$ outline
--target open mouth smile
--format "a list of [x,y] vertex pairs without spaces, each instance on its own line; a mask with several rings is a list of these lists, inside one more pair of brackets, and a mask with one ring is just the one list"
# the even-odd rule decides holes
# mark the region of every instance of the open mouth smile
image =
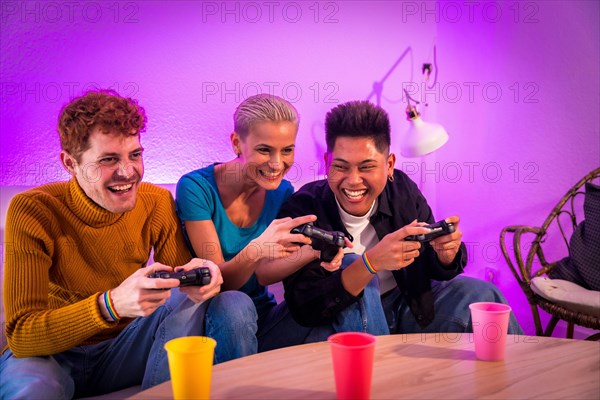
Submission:
[[275,172],[259,170],[259,174],[265,178],[269,180],[276,180],[280,178],[282,174],[282,172]]
[[364,198],[368,191],[367,189],[356,190],[342,189],[342,193],[350,200],[353,201],[359,201]]
[[133,186],[133,183],[128,183],[130,184],[126,184],[111,186],[108,187],[108,190],[114,193],[125,193],[129,191],[130,191]]

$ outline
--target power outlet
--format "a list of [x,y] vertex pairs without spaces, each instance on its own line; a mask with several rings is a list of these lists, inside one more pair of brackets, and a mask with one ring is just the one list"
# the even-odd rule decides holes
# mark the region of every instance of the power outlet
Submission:
[[499,282],[499,271],[497,268],[489,266],[485,268],[484,273],[484,280],[494,284],[498,284]]

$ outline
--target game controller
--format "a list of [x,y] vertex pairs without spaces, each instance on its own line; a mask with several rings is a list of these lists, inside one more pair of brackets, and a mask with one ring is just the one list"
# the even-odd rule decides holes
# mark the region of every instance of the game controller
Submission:
[[312,239],[311,247],[316,250],[319,250],[321,255],[320,257],[321,261],[329,262],[337,255],[339,248],[345,247],[345,236],[343,232],[335,231],[327,231],[316,227],[311,223],[307,223],[291,229],[291,233],[302,234]]
[[428,225],[422,227],[430,229],[429,233],[417,235],[412,235],[405,238],[405,240],[410,241],[428,242],[438,237],[449,234],[455,232],[455,227],[453,223],[448,223],[444,220]]
[[211,276],[209,268],[205,267],[201,267],[187,271],[180,271],[176,272],[160,271],[152,274],[147,277],[151,278],[174,279],[178,279],[180,283],[179,287],[190,286],[203,286],[209,284],[211,280]]

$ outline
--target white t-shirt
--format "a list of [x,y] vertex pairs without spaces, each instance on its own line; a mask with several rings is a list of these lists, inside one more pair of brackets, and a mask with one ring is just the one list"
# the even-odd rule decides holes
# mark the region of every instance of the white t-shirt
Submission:
[[[375,246],[379,241],[375,229],[370,223],[370,217],[376,212],[378,205],[378,200],[375,201],[367,214],[359,217],[351,215],[343,210],[336,198],[337,207],[343,223],[348,232],[353,236],[353,248],[346,248],[344,253],[353,253],[361,255],[367,250]],[[380,293],[383,294],[395,288],[397,284],[391,272],[387,270],[381,270],[377,272],[380,283]],[[372,266],[377,270],[377,265]]]

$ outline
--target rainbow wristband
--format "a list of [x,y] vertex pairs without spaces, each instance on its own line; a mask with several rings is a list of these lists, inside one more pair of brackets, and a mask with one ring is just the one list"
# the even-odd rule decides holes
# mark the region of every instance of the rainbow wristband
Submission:
[[116,321],[120,319],[120,317],[116,311],[112,302],[112,300],[110,296],[110,290],[109,290],[104,293],[104,300],[109,314],[114,321]]
[[366,253],[365,251],[362,255],[362,259],[366,267],[371,274],[377,274],[378,271],[375,269],[369,261],[367,257]]

